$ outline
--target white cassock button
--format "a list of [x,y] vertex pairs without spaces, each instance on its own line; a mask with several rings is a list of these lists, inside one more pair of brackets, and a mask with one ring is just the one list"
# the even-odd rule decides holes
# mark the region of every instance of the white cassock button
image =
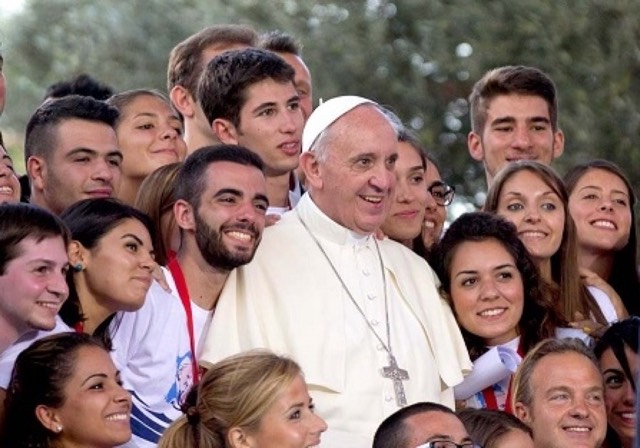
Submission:
[[376,295],[372,293],[368,293],[370,294],[367,294],[367,298],[370,300],[374,300],[376,297]]
[[362,273],[364,276],[368,276],[370,275],[370,271],[367,268],[363,268],[365,269],[362,269]]
[[385,348],[381,345],[383,344],[377,344],[376,349],[379,351],[381,351]]
[[371,322],[371,325],[376,326],[380,323],[375,319],[373,319],[369,322]]
[[388,395],[386,395],[384,399],[386,400],[384,401],[390,402],[393,398],[392,396]]

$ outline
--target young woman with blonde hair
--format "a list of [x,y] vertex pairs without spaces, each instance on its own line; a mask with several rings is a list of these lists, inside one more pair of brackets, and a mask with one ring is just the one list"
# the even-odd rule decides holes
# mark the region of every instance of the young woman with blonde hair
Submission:
[[243,447],[266,448],[301,448],[319,445],[321,433],[327,429],[326,423],[314,413],[314,406],[299,366],[291,359],[263,351],[250,351],[227,358],[213,365],[204,375],[198,386],[191,390],[183,406],[184,415],[174,422],[164,433],[157,448],[238,448]]

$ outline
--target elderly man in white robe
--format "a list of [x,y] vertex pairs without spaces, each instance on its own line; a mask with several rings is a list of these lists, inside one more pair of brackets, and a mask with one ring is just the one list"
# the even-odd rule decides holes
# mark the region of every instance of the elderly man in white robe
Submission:
[[463,341],[450,309],[438,294],[435,275],[425,261],[401,245],[388,239],[380,240],[374,237],[388,211],[395,183],[394,165],[397,158],[397,129],[375,102],[361,97],[343,96],[325,102],[312,113],[304,129],[301,162],[307,181],[308,190],[294,210],[284,215],[281,221],[266,230],[253,262],[232,272],[223,290],[201,355],[204,366],[239,351],[262,347],[293,357],[300,363],[318,414],[327,421],[329,428],[323,437],[322,447],[359,448],[370,447],[375,430],[383,419],[405,405],[421,401],[433,401],[452,407],[454,403],[452,389],[471,367]]

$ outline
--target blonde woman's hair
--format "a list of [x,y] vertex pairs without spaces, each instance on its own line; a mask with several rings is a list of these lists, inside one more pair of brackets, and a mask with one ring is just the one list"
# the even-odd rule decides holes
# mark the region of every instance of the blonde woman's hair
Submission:
[[198,385],[191,390],[183,407],[184,415],[177,419],[164,433],[157,448],[224,448],[229,446],[228,437],[229,430],[236,427],[250,431],[257,429],[262,418],[277,399],[279,395],[301,372],[300,367],[293,360],[265,351],[249,351],[225,359],[215,364],[206,372]]

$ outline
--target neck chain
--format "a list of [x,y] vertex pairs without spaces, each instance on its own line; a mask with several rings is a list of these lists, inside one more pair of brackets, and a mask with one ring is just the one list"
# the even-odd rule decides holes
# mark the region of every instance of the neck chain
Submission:
[[391,379],[393,382],[396,402],[399,407],[404,407],[407,403],[404,388],[402,381],[409,379],[408,372],[399,367],[392,351],[391,342],[387,286],[385,270],[378,243],[374,238],[374,242],[379,260],[383,283],[385,312],[387,344],[381,337],[369,321],[366,315],[347,286],[344,280],[317,238],[311,231],[296,208],[296,213],[299,220],[316,245],[327,261],[333,272],[352,303],[360,314],[369,329],[384,349],[388,355],[389,365],[382,368],[381,373],[383,377]]

